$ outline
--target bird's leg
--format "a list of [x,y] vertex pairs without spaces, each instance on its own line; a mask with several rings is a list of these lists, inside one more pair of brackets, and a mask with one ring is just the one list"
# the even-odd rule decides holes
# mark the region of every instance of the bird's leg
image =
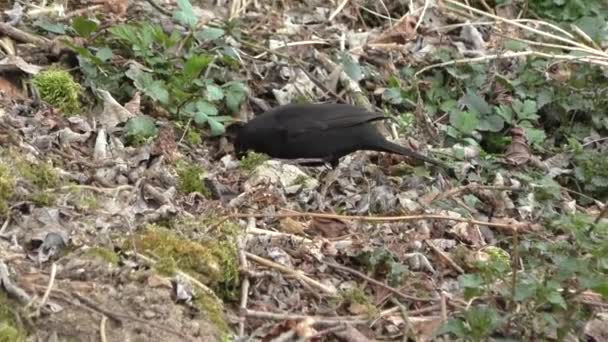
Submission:
[[338,167],[337,167],[339,163],[339,159],[331,158],[326,158],[326,163],[325,165],[329,164],[328,171],[323,178],[322,185],[323,183],[320,193],[322,202],[319,209],[323,210],[323,208],[328,189],[338,178],[340,171]]

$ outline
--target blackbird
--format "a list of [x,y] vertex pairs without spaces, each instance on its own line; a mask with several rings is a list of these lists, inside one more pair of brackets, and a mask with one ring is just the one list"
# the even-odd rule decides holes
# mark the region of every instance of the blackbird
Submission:
[[389,119],[382,114],[370,112],[362,108],[345,104],[290,104],[275,108],[258,116],[246,123],[235,123],[228,128],[228,132],[234,136],[235,151],[239,156],[248,150],[269,155],[270,157],[284,159],[316,159],[330,164],[333,169],[338,165],[340,158],[358,150],[367,150],[394,153],[410,157],[436,165],[446,166],[440,162],[417,153],[408,148],[396,144],[386,140],[374,125],[374,121]]

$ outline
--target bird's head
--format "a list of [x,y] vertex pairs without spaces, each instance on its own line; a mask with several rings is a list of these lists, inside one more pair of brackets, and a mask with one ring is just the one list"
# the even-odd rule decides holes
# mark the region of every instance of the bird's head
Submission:
[[234,146],[235,154],[239,157],[245,153],[242,139],[240,137],[241,133],[243,130],[246,123],[242,121],[236,121],[226,127],[225,135],[228,139]]

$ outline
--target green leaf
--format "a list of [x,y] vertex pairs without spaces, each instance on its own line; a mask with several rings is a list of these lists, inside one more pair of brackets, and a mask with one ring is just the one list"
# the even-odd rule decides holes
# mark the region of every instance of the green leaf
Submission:
[[511,104],[514,110],[517,115],[518,120],[526,120],[533,121],[539,118],[537,114],[537,110],[536,101],[530,100],[526,100],[522,103],[520,100],[516,100]]
[[501,131],[504,127],[505,121],[501,116],[497,115],[486,115],[480,119],[479,123],[477,127],[479,130],[484,131],[497,132]]
[[45,17],[44,19],[39,19],[34,22],[34,26],[39,27],[46,31],[57,34],[62,35],[66,34],[67,28],[67,26],[63,24],[59,23],[54,23],[48,22]]
[[177,0],[177,4],[180,10],[176,10],[173,15],[173,18],[190,29],[194,29],[198,21],[197,17],[194,13],[193,8],[191,4],[188,0]]
[[511,123],[513,120],[513,111],[510,106],[501,105],[500,106],[495,108],[495,113],[501,117],[508,123]]
[[480,96],[476,93],[468,90],[466,94],[463,99],[465,105],[471,110],[477,113],[482,114],[490,114],[492,111],[492,109],[486,101]]
[[226,106],[234,113],[238,112],[243,101],[247,98],[247,94],[245,86],[241,82],[231,81],[223,85],[225,92]]
[[82,37],[87,38],[94,32],[97,30],[97,23],[96,23],[81,16],[78,16],[73,19],[72,27],[78,35]]
[[113,52],[110,48],[106,47],[102,47],[104,48],[100,48],[95,55],[100,61],[105,62],[109,60],[113,57]]
[[450,113],[450,124],[461,132],[467,134],[472,133],[477,127],[479,123],[479,119],[476,113],[469,111],[454,111]]
[[128,136],[137,138],[141,139],[145,139],[156,136],[158,132],[158,128],[156,127],[155,122],[152,118],[148,116],[143,115],[129,119],[125,127]]
[[535,284],[525,283],[518,283],[516,287],[515,295],[514,300],[516,301],[520,301],[524,302],[533,297],[536,293],[537,288]]
[[211,130],[212,135],[215,136],[222,135],[225,131],[225,127],[219,122],[213,118],[209,117],[208,119],[208,123]]
[[206,99],[211,102],[212,102],[218,101],[224,98],[224,93],[221,87],[218,86],[214,84],[208,84],[206,88]]
[[218,39],[223,36],[226,32],[222,29],[213,27],[205,27],[203,30],[196,34],[196,37],[201,40],[206,41],[213,41]]
[[146,94],[156,100],[164,104],[169,104],[169,93],[164,82],[159,80],[156,80],[146,85],[147,86],[143,89]]
[[552,304],[558,306],[563,309],[567,309],[567,305],[565,300],[561,294],[559,292],[555,291],[551,291],[546,297],[547,301]]
[[403,99],[400,88],[386,88],[382,95],[383,99],[384,100],[392,104],[401,104],[403,101]]
[[524,42],[513,40],[506,40],[504,44],[505,49],[511,50],[514,51],[523,51],[527,49],[528,48],[528,44]]
[[[200,100],[196,102],[196,110],[201,113],[205,114],[207,116],[217,116],[218,112],[217,107],[212,104],[206,101]],[[205,122],[200,122],[203,123]]]
[[546,139],[546,134],[544,130],[534,128],[530,122],[526,121],[522,121],[519,125],[523,128],[526,135],[528,141],[530,145],[539,145],[543,144]]
[[345,73],[352,79],[357,82],[363,79],[363,73],[361,67],[348,53],[344,52],[341,55],[340,61],[344,68]]

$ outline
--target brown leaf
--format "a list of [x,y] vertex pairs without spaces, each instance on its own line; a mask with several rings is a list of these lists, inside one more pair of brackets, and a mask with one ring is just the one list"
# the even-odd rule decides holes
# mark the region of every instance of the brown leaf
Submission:
[[295,220],[291,218],[287,217],[288,218],[285,218],[280,221],[280,225],[281,231],[292,234],[297,235],[306,235],[304,231],[305,229],[305,224],[301,222]]
[[157,154],[161,154],[165,157],[168,162],[173,163],[176,161],[178,152],[177,148],[177,144],[175,138],[175,133],[173,127],[169,124],[164,124],[160,129],[158,138],[156,140],[155,145],[153,149],[153,153]]
[[25,99],[25,95],[21,89],[12,82],[4,77],[0,75],[0,92],[4,93],[6,95],[11,98]]
[[342,236],[348,234],[348,227],[347,223],[343,221],[338,219],[328,218],[321,218],[315,217],[310,221],[308,228],[309,233],[314,236],[319,235],[326,238],[334,238]]
[[417,22],[417,17],[411,16],[405,16],[391,28],[384,32],[379,36],[371,41],[372,44],[385,44],[392,43],[403,44],[412,39],[416,37],[416,33],[414,29]]
[[124,108],[128,110],[131,113],[137,115],[141,114],[141,99],[140,92],[136,91],[131,100],[124,105]]
[[529,146],[526,138],[523,129],[519,127],[516,127],[511,129],[512,140],[511,144],[507,148],[505,155],[505,160],[510,164],[516,166],[522,165],[527,163],[531,159],[531,155]]

